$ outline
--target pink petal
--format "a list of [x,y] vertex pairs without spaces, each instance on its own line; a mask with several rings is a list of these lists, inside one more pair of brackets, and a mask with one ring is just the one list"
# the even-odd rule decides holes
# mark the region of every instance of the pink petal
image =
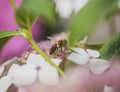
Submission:
[[[23,37],[19,36],[14,36],[16,37],[12,37],[6,44],[2,49],[0,59],[1,61],[5,61],[16,56],[20,56],[20,52],[21,53],[25,50],[28,45],[28,43]],[[22,44],[21,45],[21,43],[22,43]]]
[[[14,30],[19,29],[19,28],[15,21],[14,15],[14,11],[9,1],[10,0],[1,0],[0,7],[0,12],[2,12],[0,15],[0,30]],[[15,0],[15,2],[17,5],[18,6],[21,4],[22,0]]]

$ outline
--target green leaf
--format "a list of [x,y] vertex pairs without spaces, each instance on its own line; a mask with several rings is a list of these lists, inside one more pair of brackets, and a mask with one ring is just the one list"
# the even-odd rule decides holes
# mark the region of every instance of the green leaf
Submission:
[[[13,30],[6,31],[0,30],[0,51],[4,45],[11,37],[11,36],[18,35],[21,33],[20,30],[12,31]],[[3,38],[4,38],[4,39],[3,40]]]
[[69,46],[73,46],[76,45],[77,42],[81,39],[82,39],[91,32],[96,25],[100,22],[100,20],[104,19],[106,15],[111,9],[115,7],[118,0],[90,0],[88,4],[79,12],[75,15],[73,15],[73,16],[68,27],[69,33],[68,42]]
[[0,52],[2,48],[11,37],[7,37],[3,39],[1,37],[0,39]]
[[120,54],[120,33],[119,33],[116,35],[109,41],[104,45],[103,46],[100,50],[101,58],[106,59],[111,58],[115,56],[119,56]]
[[86,43],[85,46],[88,50],[88,47],[90,49],[99,50],[103,45],[103,43],[97,43],[93,44],[89,43]]
[[55,10],[54,5],[52,2],[52,0],[24,0],[22,4],[16,12],[16,20],[18,24],[22,27],[26,29],[29,29],[32,25],[33,23],[39,16],[42,17],[43,20],[50,25],[51,25],[55,24],[57,19]]
[[14,31],[0,31],[0,38],[11,37],[9,36],[20,35],[21,34],[21,30],[18,30]]

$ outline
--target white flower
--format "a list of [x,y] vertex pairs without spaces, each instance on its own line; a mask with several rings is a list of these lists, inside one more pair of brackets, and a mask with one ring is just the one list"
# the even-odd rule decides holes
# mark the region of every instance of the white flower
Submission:
[[69,18],[74,11],[76,13],[80,10],[87,4],[89,0],[52,0],[55,2],[56,6],[56,11],[59,13],[60,17],[65,18]]
[[76,52],[70,54],[67,58],[69,59],[67,60],[70,60],[77,64],[81,65],[85,65],[83,66],[90,68],[91,71],[96,74],[101,74],[102,73],[110,66],[108,61],[101,59],[97,59],[100,55],[98,51],[89,49],[83,50],[85,49],[78,48],[74,48],[72,49]]
[[[18,87],[24,86],[28,86],[34,83],[39,80],[39,82],[47,85],[53,85],[57,84],[59,80],[59,76],[57,70],[47,62],[45,60],[41,55],[34,54],[30,54],[30,55],[27,61],[27,64],[21,66],[16,64],[13,64],[9,70],[8,74],[6,74],[8,75],[0,79],[0,87],[4,88],[1,90],[3,91],[0,91],[1,92],[6,92],[6,91],[8,88],[12,83],[16,85]],[[56,59],[52,59],[56,61],[58,60]],[[61,62],[59,58],[58,61],[59,62]],[[1,85],[4,83],[6,85]],[[59,65],[58,62],[57,65]]]
[[0,80],[0,92],[7,92],[8,87],[11,85],[11,81],[9,77],[5,76],[6,77],[2,77]]

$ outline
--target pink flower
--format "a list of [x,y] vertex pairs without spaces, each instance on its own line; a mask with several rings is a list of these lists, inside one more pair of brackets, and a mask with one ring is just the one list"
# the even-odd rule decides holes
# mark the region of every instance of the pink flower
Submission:
[[[26,48],[29,44],[28,43],[25,39],[19,36],[15,36],[11,38],[2,49],[0,57],[0,63],[3,62],[4,62],[4,61],[16,56],[20,56],[20,55]],[[9,0],[1,0],[0,7],[1,14],[0,15],[0,30],[13,30],[20,29],[20,27],[16,24],[14,16],[14,12],[10,4]],[[42,30],[41,25],[41,24],[40,20],[37,20],[34,24],[32,28],[32,31],[33,37],[35,41],[39,41],[42,37],[43,33],[42,35],[41,28]],[[22,0],[14,0],[17,6],[19,6],[22,2]]]

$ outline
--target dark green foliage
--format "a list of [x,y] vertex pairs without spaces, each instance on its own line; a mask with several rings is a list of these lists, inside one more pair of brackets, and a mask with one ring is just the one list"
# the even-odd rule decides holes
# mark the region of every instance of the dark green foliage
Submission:
[[0,52],[1,50],[6,43],[11,37],[7,37],[3,39],[1,37],[0,40]]
[[33,23],[39,16],[42,17],[43,20],[46,21],[47,24],[52,25],[56,24],[57,17],[54,6],[52,2],[52,0],[24,0],[22,4],[18,10],[17,8],[16,15],[16,20],[18,24],[19,25],[23,28],[28,29],[32,26]]
[[115,56],[119,56],[120,54],[120,33],[119,33],[116,35],[109,41],[104,45],[103,46],[100,50],[101,58],[106,59],[111,58]]
[[[13,36],[16,35],[20,35],[21,31],[22,30],[11,31],[13,30],[9,31],[11,30],[8,31],[6,30],[7,31],[3,30],[5,31],[0,31],[0,49],[2,49],[2,48],[7,41]],[[3,38],[4,38],[4,39],[3,40]]]
[[12,30],[14,31],[10,30],[9,31],[5,30],[7,31],[3,30],[5,31],[0,31],[0,39],[3,38],[12,36],[16,35],[20,35],[21,31],[22,30],[14,30],[16,31]]

